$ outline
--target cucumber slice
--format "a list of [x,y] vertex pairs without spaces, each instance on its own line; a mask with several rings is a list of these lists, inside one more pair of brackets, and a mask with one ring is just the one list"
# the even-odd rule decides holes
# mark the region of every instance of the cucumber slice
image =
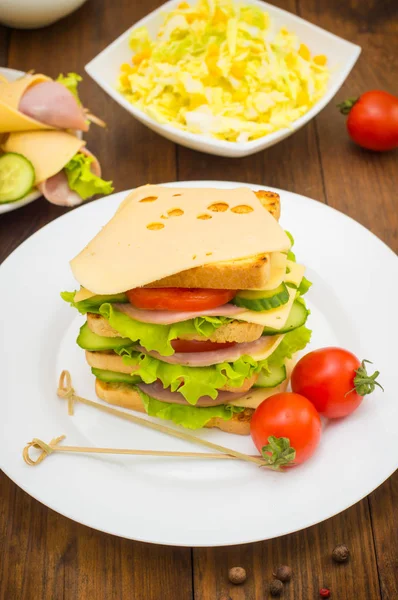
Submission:
[[253,387],[270,388],[275,387],[281,383],[287,378],[286,369],[285,365],[278,367],[271,367],[270,373],[267,373],[263,370],[261,371],[257,380]]
[[108,337],[100,336],[92,332],[86,322],[80,329],[79,335],[76,341],[79,346],[83,349],[91,351],[119,350],[123,348],[131,348],[134,344],[129,338],[115,337]]
[[235,305],[255,311],[264,311],[274,309],[286,304],[289,300],[289,293],[285,283],[283,281],[278,287],[271,290],[263,290],[259,291],[251,290],[247,290],[239,291],[232,301]]
[[133,385],[142,381],[140,377],[123,373],[93,368],[91,370],[93,374],[99,379],[107,383],[122,383],[126,384]]
[[14,202],[24,197],[32,190],[35,179],[35,171],[32,163],[20,154],[14,153],[5,153],[0,158],[0,203],[5,203]]
[[301,301],[295,300],[293,304],[287,320],[283,328],[277,330],[269,327],[265,327],[262,335],[267,336],[276,335],[289,332],[305,324],[308,317],[309,312],[305,305]]

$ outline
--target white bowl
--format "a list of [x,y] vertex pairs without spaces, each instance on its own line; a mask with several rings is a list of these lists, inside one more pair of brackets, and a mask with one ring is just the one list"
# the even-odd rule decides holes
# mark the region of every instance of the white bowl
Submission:
[[[170,140],[192,149],[216,155],[231,157],[241,157],[255,153],[273,145],[289,136],[315,117],[332,99],[344,82],[359,56],[361,48],[318,27],[290,13],[258,0],[245,0],[245,3],[258,6],[269,14],[276,29],[284,26],[298,35],[314,54],[323,54],[327,56],[331,74],[326,94],[304,115],[291,124],[291,128],[275,132],[256,140],[243,143],[222,141],[208,136],[181,131],[170,125],[162,125],[134,106],[119,93],[116,88],[120,65],[131,60],[132,52],[128,45],[131,28],[114,41],[85,66],[86,72],[117,102],[141,122],[151,129]],[[162,12],[173,10],[181,0],[171,0],[138,22],[135,26],[146,26],[154,38],[163,20]]]
[[82,5],[87,0],[0,0],[0,22],[11,27],[27,29],[43,27],[49,25],[71,13]]

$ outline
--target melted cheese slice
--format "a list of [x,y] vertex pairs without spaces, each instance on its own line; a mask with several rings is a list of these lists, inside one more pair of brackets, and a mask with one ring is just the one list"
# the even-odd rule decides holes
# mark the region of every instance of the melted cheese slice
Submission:
[[96,294],[115,294],[153,282],[197,266],[245,258],[254,255],[288,250],[291,246],[289,239],[277,221],[265,210],[253,191],[247,188],[229,190],[196,188],[185,189],[154,186],[144,186],[135,190],[125,199],[112,219],[71,263],[73,274],[81,285]]
[[[245,310],[233,317],[238,320],[261,325],[278,330],[284,327],[289,316],[290,311],[296,296],[296,289],[288,287],[289,299],[287,303],[278,308],[262,312],[258,311]],[[289,267],[290,271],[285,277],[284,281],[293,283],[298,287],[304,275],[305,270],[305,266],[287,260],[287,266]]]
[[19,103],[26,90],[33,85],[46,81],[50,81],[50,78],[40,74],[34,75],[27,75],[12,82],[2,78],[0,80],[0,133],[7,133],[21,131],[28,131],[53,129],[53,127],[42,123],[25,115],[18,110]]
[[6,152],[14,152],[24,155],[32,164],[36,173],[35,185],[42,182],[61,171],[72,158],[85,144],[82,140],[63,131],[57,131],[34,131],[14,133],[8,137],[2,148]]
[[295,359],[288,359],[285,361],[287,376],[284,382],[273,388],[252,388],[247,394],[236,400],[229,402],[231,405],[255,409],[266,399],[276,394],[286,391],[288,386],[292,370],[295,364]]

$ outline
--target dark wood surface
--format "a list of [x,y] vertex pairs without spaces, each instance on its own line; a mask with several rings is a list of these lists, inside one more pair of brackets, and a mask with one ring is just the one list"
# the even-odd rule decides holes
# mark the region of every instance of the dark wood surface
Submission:
[[[132,542],[94,531],[60,516],[29,497],[0,473],[0,600],[215,600],[226,591],[235,600],[261,600],[269,597],[267,586],[275,563],[287,563],[294,569],[294,580],[285,588],[284,599],[311,600],[319,597],[319,587],[329,587],[335,600],[398,600],[398,477],[397,473],[371,495],[343,513],[307,530],[270,541],[237,547],[208,549],[171,548]],[[113,178],[117,191],[143,184],[188,179],[229,179],[278,187],[316,198],[350,215],[370,229],[397,252],[398,246],[397,152],[379,155],[361,151],[348,141],[343,120],[332,103],[311,123],[287,140],[264,152],[244,159],[224,159],[193,152],[164,140],[137,123],[101,91],[87,76],[82,86],[85,103],[109,123],[107,132],[93,127],[86,138],[102,162],[105,176]],[[49,28],[33,31],[19,31],[0,28],[0,65],[26,70],[32,68],[56,77],[59,71],[83,71],[84,64],[125,29],[159,4],[158,0],[139,2],[128,0],[90,0],[77,12]],[[279,0],[276,4],[362,46],[364,52],[337,98],[341,99],[377,87],[398,94],[398,22],[395,1]],[[23,209],[0,216],[0,261],[35,231],[66,211],[41,199]],[[353,555],[348,565],[335,565],[330,558],[331,549],[339,542],[347,543]],[[249,574],[245,586],[235,587],[228,584],[227,569],[236,565],[244,566]],[[244,527],[245,506],[237,516],[236,527]],[[325,494],[337,494],[338,490],[330,489]]]

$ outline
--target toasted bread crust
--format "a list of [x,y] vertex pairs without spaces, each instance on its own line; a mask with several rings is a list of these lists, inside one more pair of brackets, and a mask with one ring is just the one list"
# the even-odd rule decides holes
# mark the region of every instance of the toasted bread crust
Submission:
[[[109,384],[96,379],[95,388],[97,396],[101,399],[113,405],[144,413],[146,412],[143,405],[139,394],[132,388],[126,385],[120,384]],[[207,428],[218,428],[226,432],[242,435],[248,435],[250,432],[250,423],[254,410],[247,408],[242,413],[234,413],[231,419],[226,421],[218,417],[210,420],[205,426]]]
[[[123,362],[123,358],[112,352],[101,352],[99,351],[93,352],[85,350],[85,354],[87,362],[91,367],[99,369],[112,371],[126,374],[130,374],[134,372],[134,367],[128,366]],[[249,391],[255,383],[259,375],[255,374],[253,376],[245,380],[242,386],[238,387],[233,387],[230,383],[226,383],[220,390],[224,391],[241,392],[243,394]]]
[[[185,339],[203,341],[207,340],[218,343],[231,342],[242,343],[255,341],[262,335],[263,327],[257,324],[235,321],[233,321],[217,328],[208,339],[200,335],[186,335],[181,338]],[[88,326],[92,332],[105,337],[120,337],[120,334],[110,326],[106,319],[100,315],[92,313],[87,313],[87,320]]]

